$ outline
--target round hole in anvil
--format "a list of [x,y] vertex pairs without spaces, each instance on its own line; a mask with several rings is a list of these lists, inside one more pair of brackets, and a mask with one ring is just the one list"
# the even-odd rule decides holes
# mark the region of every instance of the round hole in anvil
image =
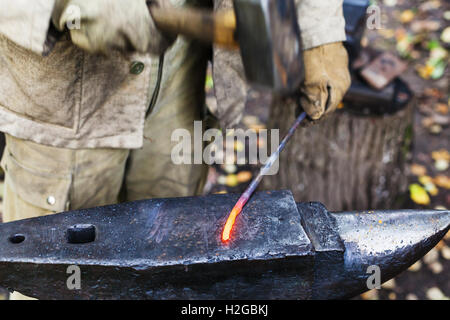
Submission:
[[25,236],[22,234],[16,234],[14,235],[9,237],[9,241],[14,244],[18,244],[23,242],[25,240]]
[[94,225],[90,224],[78,224],[73,226],[72,226],[67,229],[67,237],[68,243],[74,244],[78,244],[89,243],[95,241],[96,235],[96,229]]

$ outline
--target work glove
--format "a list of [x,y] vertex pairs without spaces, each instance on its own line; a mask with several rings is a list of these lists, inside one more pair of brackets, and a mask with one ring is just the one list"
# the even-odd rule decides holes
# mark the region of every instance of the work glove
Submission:
[[349,87],[351,82],[348,65],[348,56],[346,50],[341,42],[336,42],[309,49],[304,51],[305,80],[301,88],[301,93],[300,104],[302,109],[297,112],[305,111],[311,120],[315,121],[336,110],[338,106]]
[[[160,32],[156,27],[147,7],[145,0],[56,0],[52,16],[52,22],[59,31],[64,31],[68,25],[73,44],[91,53],[99,53],[108,54],[111,50],[136,51],[143,53],[162,54],[170,45],[174,39]],[[171,5],[169,0],[157,0],[153,4],[166,7]]]

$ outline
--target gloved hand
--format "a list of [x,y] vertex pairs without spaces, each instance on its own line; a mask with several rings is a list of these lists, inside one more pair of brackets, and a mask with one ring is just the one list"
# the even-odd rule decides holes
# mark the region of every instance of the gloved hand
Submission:
[[301,106],[308,115],[311,120],[318,120],[323,116],[335,111],[349,87],[351,82],[348,66],[348,55],[346,50],[341,42],[327,44],[304,51],[305,80],[301,88],[301,95],[300,102]]
[[[71,39],[74,44],[91,53],[99,53],[108,54],[112,49],[116,49],[124,51],[136,51],[144,53],[149,52],[155,54],[161,54],[168,48],[174,39],[164,35],[157,29],[147,7],[146,0],[56,0],[52,16],[53,23],[58,30],[63,31],[68,22],[76,21],[76,19],[80,19],[79,29],[74,28],[70,28]],[[170,6],[170,0],[157,0],[155,5]]]

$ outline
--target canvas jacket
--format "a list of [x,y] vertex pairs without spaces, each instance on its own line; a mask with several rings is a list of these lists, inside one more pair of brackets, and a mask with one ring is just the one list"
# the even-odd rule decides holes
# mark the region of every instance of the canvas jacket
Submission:
[[[48,36],[54,0],[0,0],[0,130],[16,137],[51,146],[67,148],[141,148],[143,141],[144,118],[162,82],[160,57],[149,54],[126,54],[115,52],[107,57],[86,53],[72,44],[68,35],[62,37],[48,56],[42,56]],[[218,104],[212,112],[217,116],[224,127],[233,126],[240,120],[245,102],[247,90],[242,70],[242,63],[238,52],[229,52],[214,47],[213,59],[215,88]],[[342,0],[296,0],[304,50],[327,43],[345,40],[345,24],[342,11]],[[231,0],[216,0],[214,5],[216,11],[231,6]],[[174,0],[174,5],[192,5],[189,0]]]

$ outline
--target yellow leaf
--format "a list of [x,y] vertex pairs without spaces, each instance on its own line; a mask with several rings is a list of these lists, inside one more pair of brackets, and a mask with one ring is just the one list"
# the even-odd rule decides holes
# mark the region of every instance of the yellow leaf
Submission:
[[418,204],[422,205],[426,205],[430,204],[430,198],[424,188],[418,184],[413,184],[409,186],[410,196],[413,201]]
[[424,185],[428,184],[433,182],[433,179],[429,176],[424,175],[424,176],[419,177],[419,182]]
[[434,70],[434,67],[430,65],[426,65],[424,66],[422,65],[417,67],[417,71],[420,77],[421,77],[424,79],[429,79],[431,76]]
[[415,15],[413,11],[408,9],[408,10],[403,11],[400,16],[400,21],[403,23],[408,23],[412,21]]
[[434,109],[435,111],[444,115],[448,114],[449,113],[449,109],[448,105],[447,105],[444,103],[439,103],[435,105]]
[[447,150],[443,149],[439,149],[441,150],[433,151],[432,153],[432,157],[435,161],[442,160],[450,161],[450,154]]
[[234,187],[238,185],[239,183],[236,175],[235,174],[231,174],[226,177],[226,185],[229,187]]

